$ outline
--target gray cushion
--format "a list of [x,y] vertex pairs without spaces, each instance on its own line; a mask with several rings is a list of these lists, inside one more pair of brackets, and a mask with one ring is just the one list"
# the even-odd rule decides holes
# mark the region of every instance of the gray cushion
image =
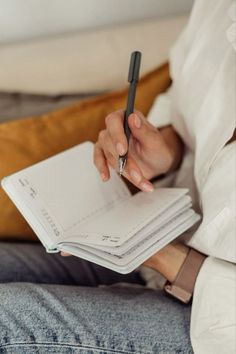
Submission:
[[81,94],[77,93],[73,94],[49,95],[29,94],[24,93],[20,93],[0,92],[0,123],[25,117],[36,115],[40,115],[54,110],[65,106],[77,101],[96,95],[98,93]]

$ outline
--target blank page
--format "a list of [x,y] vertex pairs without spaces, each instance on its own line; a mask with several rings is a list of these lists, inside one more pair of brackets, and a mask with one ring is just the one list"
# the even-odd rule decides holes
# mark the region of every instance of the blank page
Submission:
[[[159,215],[166,210],[168,214],[168,208],[187,193],[187,189],[164,188],[162,189],[157,189],[150,193],[139,192],[134,196],[125,200],[114,208],[107,210],[102,214],[85,224],[80,225],[72,230],[70,235],[62,241],[75,241],[88,244],[111,246],[118,246],[124,243],[131,237]],[[173,215],[170,212],[170,217]]]

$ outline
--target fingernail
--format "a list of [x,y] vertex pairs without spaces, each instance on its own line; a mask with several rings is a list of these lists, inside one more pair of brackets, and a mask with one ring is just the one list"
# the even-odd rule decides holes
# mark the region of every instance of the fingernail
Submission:
[[135,181],[134,182],[138,183],[140,182],[142,178],[138,172],[134,170],[131,170],[130,173],[131,178]]
[[153,185],[146,182],[142,182],[144,183],[141,183],[140,187],[142,187],[140,188],[146,192],[152,192],[154,190]]
[[125,148],[124,147],[121,143],[117,143],[116,148],[117,149],[117,153],[121,156],[125,154],[126,152]]
[[136,127],[139,128],[141,127],[141,121],[140,117],[136,114],[134,116],[134,122]]
[[107,176],[103,173],[100,174],[102,180],[105,181],[107,180]]

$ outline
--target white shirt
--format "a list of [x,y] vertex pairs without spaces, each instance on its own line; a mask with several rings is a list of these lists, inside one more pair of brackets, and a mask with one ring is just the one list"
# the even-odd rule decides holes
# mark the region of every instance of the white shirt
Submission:
[[235,3],[231,0],[196,0],[189,22],[170,53],[170,70],[173,83],[168,93],[158,97],[147,118],[157,126],[168,124],[172,124],[185,143],[186,150],[183,162],[173,185],[180,187],[188,187],[193,198],[196,208],[202,212],[202,222],[188,242],[190,246],[210,256],[204,263],[201,269],[196,282],[193,300],[191,323],[191,339],[195,354],[236,353],[236,209],[236,141],[226,146],[227,141],[232,137],[236,124],[236,52],[236,13]]

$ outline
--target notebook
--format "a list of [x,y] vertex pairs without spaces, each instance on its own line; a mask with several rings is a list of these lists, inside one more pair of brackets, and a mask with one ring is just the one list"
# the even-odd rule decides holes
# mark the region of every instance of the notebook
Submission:
[[138,192],[135,196],[131,194],[123,181],[115,171],[111,171],[111,179],[107,182],[102,182],[97,171],[92,162],[93,144],[89,142],[85,142],[7,177],[2,180],[2,187],[30,225],[48,252],[56,252],[63,251],[124,274],[132,271],[160,249],[191,227],[200,219],[191,207],[191,199],[188,195],[188,189],[166,188],[155,189],[152,193]]

